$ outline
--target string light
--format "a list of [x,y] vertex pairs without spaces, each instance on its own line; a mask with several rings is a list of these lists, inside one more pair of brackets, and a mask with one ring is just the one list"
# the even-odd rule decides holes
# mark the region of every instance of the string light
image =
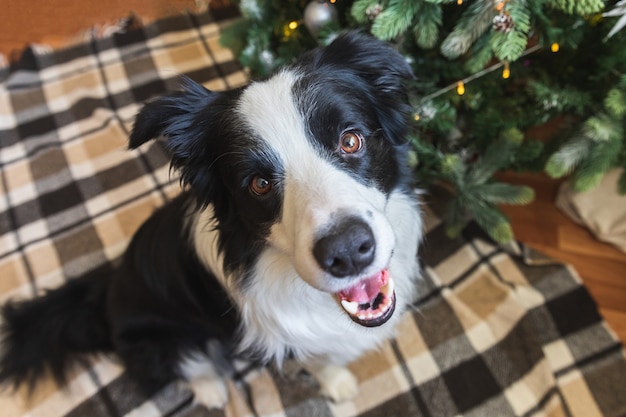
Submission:
[[329,0],[329,2],[333,4],[336,3],[336,0]]
[[[456,88],[458,89],[459,84],[467,83],[472,81],[496,70],[504,65],[504,62],[499,62],[459,81],[451,84],[421,98],[420,102],[422,103],[427,102]],[[520,58],[526,56],[535,52],[541,49],[541,45],[537,44],[529,48],[523,52],[520,56]]]
[[559,51],[560,47],[560,45],[558,43],[554,42],[555,43],[552,43],[550,48],[552,52],[554,52],[555,53]]
[[510,76],[510,71],[509,62],[507,61],[504,62],[504,67],[502,73],[502,78],[504,79],[508,79]]
[[462,80],[457,83],[457,88],[456,90],[458,95],[463,95],[465,92],[465,86]]
[[284,40],[288,40],[289,39],[293,36],[294,32],[299,26],[299,22],[297,21],[292,21],[283,26],[283,32]]
[[420,119],[420,115],[416,113],[414,115],[414,119],[415,121],[419,121]]
[[463,0],[457,0],[457,4],[460,5],[464,4],[463,3]]

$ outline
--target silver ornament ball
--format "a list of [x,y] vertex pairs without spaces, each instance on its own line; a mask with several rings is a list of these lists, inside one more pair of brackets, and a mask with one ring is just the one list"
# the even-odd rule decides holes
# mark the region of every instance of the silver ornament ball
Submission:
[[318,35],[322,27],[329,23],[337,21],[338,17],[338,14],[335,6],[327,1],[313,0],[306,6],[304,13],[304,23],[307,28],[314,36]]

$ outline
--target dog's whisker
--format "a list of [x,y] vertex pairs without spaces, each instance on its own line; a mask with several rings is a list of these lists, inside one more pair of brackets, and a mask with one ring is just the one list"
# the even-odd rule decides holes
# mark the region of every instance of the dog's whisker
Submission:
[[221,154],[215,158],[213,160],[208,166],[207,168],[208,170],[212,169],[215,164],[221,159],[228,156],[239,156],[243,154],[242,152],[234,151],[229,151],[231,152],[226,152]]

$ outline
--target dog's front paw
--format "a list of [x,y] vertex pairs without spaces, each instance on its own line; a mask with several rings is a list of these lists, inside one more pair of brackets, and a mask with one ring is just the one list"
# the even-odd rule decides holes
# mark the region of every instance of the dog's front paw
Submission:
[[313,371],[314,375],[320,384],[321,393],[335,402],[340,402],[352,399],[357,395],[359,387],[357,379],[348,368],[331,365],[327,365]]
[[191,388],[193,390],[196,402],[202,404],[210,409],[223,409],[227,402],[229,397],[227,384],[224,379],[217,377],[214,378],[199,378],[190,382]]

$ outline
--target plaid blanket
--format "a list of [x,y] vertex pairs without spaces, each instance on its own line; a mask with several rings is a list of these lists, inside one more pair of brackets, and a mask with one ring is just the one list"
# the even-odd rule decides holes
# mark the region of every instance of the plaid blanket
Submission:
[[[0,398],[0,413],[4,416],[140,417],[147,416],[540,416],[626,416],[626,363],[623,348],[599,315],[594,302],[572,269],[543,259],[522,246],[512,253],[491,243],[475,226],[469,226],[457,240],[447,238],[438,216],[438,200],[432,193],[426,197],[427,235],[421,253],[425,274],[413,311],[403,318],[397,338],[350,366],[362,386],[356,399],[335,405],[319,395],[315,380],[292,366],[281,371],[233,363],[238,372],[229,383],[230,400],[225,410],[208,410],[194,403],[192,393],[184,384],[172,383],[147,398],[139,393],[114,358],[97,357],[74,370],[67,389],[60,389],[47,379],[29,400],[25,392],[5,392]],[[152,211],[178,192],[178,184],[169,171],[167,157],[158,142],[136,151],[125,151],[128,132],[141,102],[176,87],[178,74],[185,74],[212,89],[226,89],[244,84],[248,79],[229,51],[218,46],[220,28],[227,23],[205,14],[176,16],[139,29],[44,55],[31,50],[17,65],[0,70],[0,300],[30,297],[116,259],[123,251],[135,229]]]

